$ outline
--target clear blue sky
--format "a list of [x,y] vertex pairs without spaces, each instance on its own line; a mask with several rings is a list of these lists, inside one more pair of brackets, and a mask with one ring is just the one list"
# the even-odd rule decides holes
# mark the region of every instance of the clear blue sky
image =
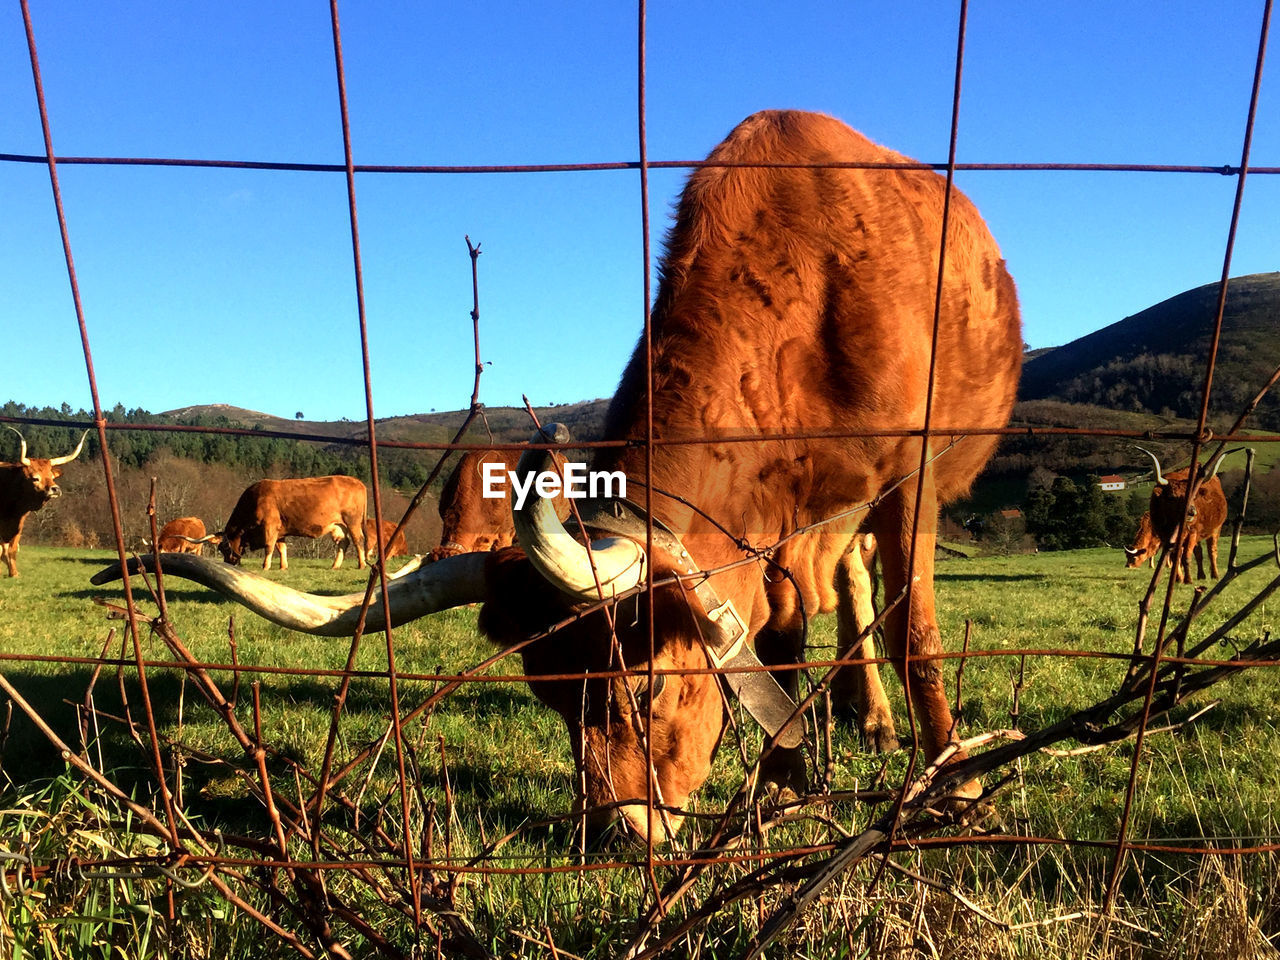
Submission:
[[[158,410],[220,401],[290,417],[363,419],[364,401],[344,177],[340,174],[62,165],[65,207],[103,403]],[[471,391],[470,267],[463,235],[479,242],[485,403],[562,402],[610,395],[643,322],[640,193],[636,172],[422,176],[367,174],[356,179],[377,416],[464,407]],[[960,161],[1109,162],[1221,165],[1238,163],[1262,12],[1261,0],[1138,2],[974,0],[970,8],[959,138]],[[636,12],[630,3],[347,3],[340,5],[355,162],[375,164],[502,164],[636,160]],[[30,0],[56,152],[63,156],[139,156],[341,163],[343,157],[328,8],[323,1],[203,4]],[[768,106],[823,110],[921,161],[946,160],[958,3],[651,0],[648,18],[648,128],[650,160],[698,160],[746,114]],[[1064,343],[1220,274],[1235,180],[1215,175],[968,172],[957,179],[988,219],[1019,286],[1027,342],[1036,347]],[[45,167],[0,161],[0,322],[7,351],[0,400],[88,407],[90,400]],[[19,5],[8,3],[0,20],[0,153],[44,152]],[[1280,270],[1280,175],[1249,178],[1233,274]],[[1280,63],[1265,76],[1252,162],[1280,167]],[[654,172],[650,190],[655,254],[683,172]]]

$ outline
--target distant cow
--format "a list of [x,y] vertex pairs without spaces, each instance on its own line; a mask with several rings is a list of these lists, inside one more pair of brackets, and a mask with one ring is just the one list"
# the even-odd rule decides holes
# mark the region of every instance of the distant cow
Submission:
[[[408,550],[404,530],[393,538],[397,525],[395,521],[384,520],[382,526],[384,543],[386,543],[386,559],[391,559],[398,556],[407,556]],[[378,541],[375,520],[367,517],[364,522],[366,553],[368,558],[373,559],[376,551]],[[351,541],[344,535],[334,540],[339,551],[344,551],[351,548]]]
[[0,462],[0,556],[6,564],[10,578],[19,576],[16,561],[24,522],[27,514],[41,508],[46,502],[61,495],[61,490],[56,481],[61,474],[60,467],[76,458],[82,450],[88,431],[84,432],[73,452],[65,456],[45,459],[27,457],[26,441],[20,432],[9,426],[21,439],[18,462]]
[[[428,554],[428,563],[459,554],[499,550],[514,545],[516,533],[512,515],[511,488],[506,483],[501,487],[503,497],[484,497],[484,463],[499,464],[503,475],[516,469],[522,450],[473,450],[464,454],[445,482],[439,501],[439,511],[442,522],[441,543]],[[557,514],[563,519],[569,514],[568,503],[561,496],[556,499]]]
[[202,552],[204,542],[211,542],[213,538],[206,537],[206,527],[199,517],[189,516],[174,519],[165,524],[158,536],[158,552],[188,552],[198,554]]
[[[366,486],[357,478],[345,476],[257,481],[242,493],[223,531],[219,548],[226,563],[239,564],[243,555],[251,550],[265,549],[263,569],[269,569],[273,550],[280,549],[280,569],[287,569],[287,554],[283,538],[293,536],[312,538],[331,536],[337,541],[345,538],[355,542],[359,567],[364,568],[366,558],[364,525],[367,496]],[[339,569],[345,556],[340,545],[332,569]]]
[[1215,477],[1223,455],[1216,458],[1208,474],[1198,487],[1190,509],[1186,508],[1190,468],[1184,468],[1164,476],[1157,456],[1141,447],[1155,463],[1156,484],[1152,491],[1149,510],[1152,536],[1162,545],[1175,543],[1177,531],[1185,512],[1187,519],[1187,529],[1174,551],[1174,581],[1190,583],[1190,560],[1192,553],[1196,554],[1198,579],[1205,579],[1201,542],[1208,553],[1212,578],[1218,579],[1217,546],[1220,530],[1227,517],[1227,503],[1220,481]]
[[[1131,546],[1125,548],[1126,560],[1126,567],[1132,569],[1144,564],[1155,567],[1156,557],[1163,549],[1164,543],[1152,532],[1151,515],[1148,510],[1139,518],[1138,527]],[[1193,549],[1197,560],[1202,570],[1203,547],[1202,543],[1196,543]],[[1172,566],[1174,550],[1165,559],[1165,566]]]

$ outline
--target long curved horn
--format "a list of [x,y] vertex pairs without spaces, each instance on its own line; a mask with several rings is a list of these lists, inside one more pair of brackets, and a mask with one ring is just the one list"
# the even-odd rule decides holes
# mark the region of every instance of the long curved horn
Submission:
[[20,442],[19,462],[24,466],[30,466],[30,461],[26,454],[27,448],[25,438],[17,429],[8,424],[5,424],[6,428],[11,430],[19,436]]
[[80,453],[84,445],[89,430],[87,428],[82,434],[79,443],[75,449],[71,454],[64,456],[50,459],[50,464],[54,466],[59,466],[74,460]]
[[198,539],[189,537],[185,535],[173,535],[178,539],[195,544],[201,544],[219,541],[221,538],[221,533],[216,534],[210,534]]
[[[552,502],[535,495],[520,509],[513,508],[513,518],[519,543],[535,568],[553,585],[570,596],[585,600],[606,598],[631,589],[644,581],[646,560],[643,548],[634,541],[623,537],[593,540],[588,548],[570,534],[559,520]],[[530,450],[521,455],[516,472],[523,478],[538,472],[555,470],[550,451]],[[564,424],[548,424],[530,438],[531,443],[568,443],[571,436]]]
[[1155,454],[1141,446],[1133,445],[1138,449],[1147,454],[1154,462],[1156,478],[1156,483],[1161,486],[1167,485],[1170,481],[1163,476],[1160,463]]
[[[213,562],[191,554],[162,554],[159,565],[165,574],[198,582],[246,606],[264,618],[289,629],[321,636],[346,637],[353,635],[364,596],[363,592],[339,596],[310,595],[237,567]],[[432,613],[485,599],[485,554],[469,554],[444,559],[387,584],[392,627]],[[365,630],[371,633],[386,630],[386,605],[379,591],[375,593],[368,612]],[[149,555],[129,560],[128,569],[130,576],[144,569],[154,572],[157,558]],[[118,562],[94,575],[90,581],[98,586],[122,577]]]
[[1124,547],[1124,551],[1127,555],[1131,557],[1135,557],[1139,555],[1141,551],[1137,549],[1135,549],[1128,547]]
[[1224,450],[1214,459],[1212,468],[1202,482],[1206,482],[1215,476],[1225,456],[1230,454],[1249,450],[1249,448],[1243,447],[1240,447],[1229,450]]

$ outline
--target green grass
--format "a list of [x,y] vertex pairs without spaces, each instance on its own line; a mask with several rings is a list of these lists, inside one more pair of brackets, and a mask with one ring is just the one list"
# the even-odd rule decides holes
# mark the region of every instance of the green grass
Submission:
[[[1264,856],[1213,861],[1209,870],[1197,856],[1131,855],[1119,889],[1121,915],[1149,932],[1117,926],[1103,936],[1087,918],[1009,932],[992,927],[941,894],[890,873],[874,899],[866,897],[867,869],[856,871],[790,936],[780,956],[879,956],[896,944],[923,951],[921,938],[958,956],[1195,956],[1185,932],[1225,903],[1223,889],[1238,893],[1223,929],[1257,928],[1253,950],[1280,929],[1274,859]],[[417,826],[432,823],[434,857],[463,859],[516,830],[494,866],[550,866],[575,862],[570,824],[529,825],[568,811],[575,787],[564,726],[520,684],[502,680],[465,685],[404,730],[423,795],[412,800]],[[1280,778],[1280,671],[1266,666],[1226,680],[1196,702],[1222,701],[1188,730],[1150,736],[1142,753],[1129,839],[1163,844],[1244,846],[1275,842]],[[937,568],[938,611],[945,645],[957,651],[969,620],[972,650],[1131,650],[1138,603],[1151,572],[1125,570],[1118,550],[945,560]],[[627,870],[577,874],[463,876],[456,892],[458,909],[493,955],[544,956],[547,938],[573,955],[611,958],[627,939],[647,894],[643,875]],[[991,913],[1016,924],[1100,909],[1113,854],[1085,847],[997,846],[904,854],[899,862],[955,884]],[[90,600],[98,595],[120,603],[120,585],[94,589],[87,578],[114,556],[107,552],[24,547],[21,579],[0,581],[0,654],[95,657],[114,628],[113,656],[120,656],[121,626]],[[1116,837],[1133,758],[1132,742],[1075,757],[1033,755],[1020,764],[998,804],[1006,832],[1040,837],[1106,840]],[[241,765],[244,757],[221,721],[174,669],[150,668],[149,688],[161,737],[183,746],[183,807],[196,822],[232,833],[269,834],[260,806],[224,765],[196,760],[210,757]],[[291,634],[190,583],[169,581],[171,622],[199,660],[229,663],[228,624],[232,616],[239,663],[290,670],[337,671],[345,664],[349,643]],[[259,680],[266,740],[317,769],[329,728],[336,679],[330,676],[241,673],[236,715],[249,731],[253,726],[249,683]],[[1021,728],[1036,730],[1111,693],[1125,669],[1124,660],[1028,656],[1019,702]],[[396,629],[395,664],[402,674],[456,674],[495,652],[474,630],[476,610],[462,608]],[[91,666],[7,658],[0,669],[75,749],[81,744],[73,705],[84,700]],[[991,656],[971,659],[964,670],[961,737],[1009,725],[1019,658]],[[0,756],[14,801],[65,782],[62,759],[22,715],[13,716]],[[354,680],[338,741],[339,763],[385,730],[389,700],[385,675]],[[777,897],[725,909],[677,955],[738,956]],[[89,755],[145,803],[152,788],[146,758],[114,723],[104,720]],[[881,771],[882,760],[863,753],[851,728],[835,729],[833,789],[867,787]],[[387,802],[389,829],[399,830],[394,751],[388,746],[367,783],[344,788],[369,817]],[[326,561],[300,560],[272,576],[304,589],[345,594],[363,588],[362,571],[328,571]],[[700,812],[718,812],[742,781],[738,746],[726,735],[712,777],[693,803]],[[123,714],[122,686],[135,719],[142,719],[135,669],[104,668],[93,694],[105,714]],[[270,937],[252,936],[253,922],[228,909],[231,921],[219,920],[229,956],[293,955]],[[1242,577],[1192,632],[1201,637],[1275,575],[1274,566]],[[830,838],[827,827],[811,821],[777,829],[765,839],[771,849]],[[413,940],[411,926],[370,900],[367,915],[406,950]],[[377,634],[362,641],[357,668],[374,673],[386,670],[386,641]],[[1241,643],[1272,629],[1274,598],[1232,635]],[[835,624],[825,616],[811,626],[814,658],[831,656]],[[742,870],[721,867],[679,906],[677,916]],[[877,811],[849,804],[830,812],[847,830],[858,831]],[[403,710],[420,703],[437,684],[409,678],[398,685]],[[171,654],[143,628],[142,656],[164,662]],[[1244,538],[1243,559],[1271,550],[1269,538]],[[897,679],[889,681],[901,735],[908,730]],[[704,826],[695,820],[680,837],[681,849],[695,849]],[[293,782],[277,764],[273,787],[293,797]],[[906,751],[888,758],[890,782],[905,769]],[[209,925],[213,900],[201,901],[192,923]],[[520,670],[514,657],[491,671],[500,677]],[[1174,609],[1186,608],[1192,589],[1178,586]],[[234,687],[230,671],[214,672],[224,693]],[[0,838],[18,820],[0,812]],[[747,754],[754,757],[757,735],[747,727]],[[111,819],[95,807],[93,824]]]

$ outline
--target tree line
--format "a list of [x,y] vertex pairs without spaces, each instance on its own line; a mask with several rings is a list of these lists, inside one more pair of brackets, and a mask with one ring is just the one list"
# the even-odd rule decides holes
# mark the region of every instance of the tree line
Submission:
[[[113,459],[120,467],[140,468],[164,454],[202,464],[221,464],[242,475],[314,476],[347,475],[370,481],[368,453],[363,446],[248,435],[188,431],[184,432],[110,430],[109,443]],[[397,488],[417,488],[426,480],[438,454],[431,451],[380,450],[379,465],[383,482]],[[175,418],[117,404],[103,415],[110,424],[165,425],[244,429],[244,425],[221,415]],[[74,441],[69,429],[35,424],[18,424],[31,456],[57,456],[66,453]],[[92,414],[82,409],[74,410],[65,402],[59,407],[32,407],[10,400],[0,407],[0,416],[71,422],[92,421]],[[11,436],[0,447],[0,460],[17,456],[17,438]],[[92,457],[97,457],[96,440],[91,432],[86,449]],[[250,429],[262,432],[260,424]]]

